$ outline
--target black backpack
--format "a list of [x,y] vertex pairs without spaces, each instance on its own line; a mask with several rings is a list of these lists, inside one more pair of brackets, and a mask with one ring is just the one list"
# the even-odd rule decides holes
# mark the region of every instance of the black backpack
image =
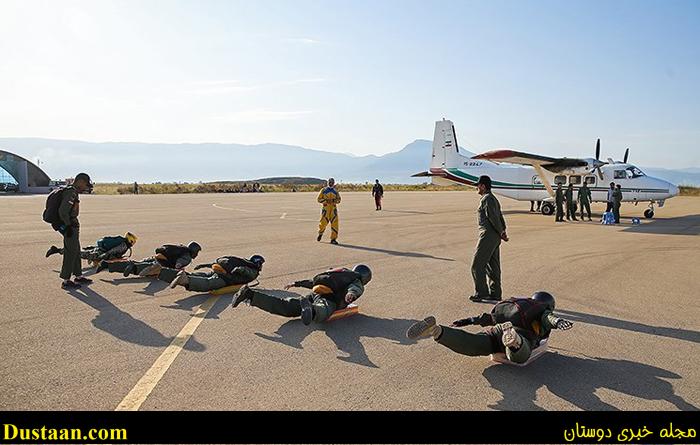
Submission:
[[493,308],[491,313],[495,323],[511,322],[513,326],[533,332],[533,322],[539,322],[541,317],[547,306],[537,301],[530,298],[510,298],[510,299],[497,303]]
[[52,191],[48,196],[46,202],[45,209],[43,213],[43,220],[52,225],[55,231],[62,223],[59,213],[59,208],[61,204],[63,196],[63,193],[68,187],[61,187]]

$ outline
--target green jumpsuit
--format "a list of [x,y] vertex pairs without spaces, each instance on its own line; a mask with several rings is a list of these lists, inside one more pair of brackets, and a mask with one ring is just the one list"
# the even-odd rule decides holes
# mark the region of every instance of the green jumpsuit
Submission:
[[563,208],[564,198],[563,191],[561,187],[557,187],[555,194],[556,213],[555,218],[555,222],[563,222],[564,214]]
[[615,219],[615,223],[620,223],[620,212],[621,204],[623,197],[621,189],[617,188],[612,192],[613,204],[613,212]]
[[[500,300],[502,295],[501,280],[500,253],[501,235],[506,229],[506,224],[502,214],[499,202],[489,190],[482,197],[477,211],[479,230],[479,237],[473,258],[471,270],[475,287],[475,295],[479,297]],[[487,276],[490,282],[487,286]]]
[[[259,270],[249,267],[240,266],[235,268],[228,274],[213,272],[199,272],[187,273],[188,279],[188,283],[185,287],[187,290],[195,292],[206,292],[237,284],[246,284],[251,282],[259,276]],[[162,268],[162,269],[157,279],[168,282],[172,282],[181,270],[170,268]]]
[[78,218],[79,212],[79,202],[78,191],[72,186],[68,186],[62,193],[62,200],[58,210],[61,221],[67,229],[63,236],[64,243],[63,252],[63,258],[60,277],[65,280],[70,279],[73,275],[78,276],[82,276],[81,251],[79,236],[79,230],[80,226]]
[[[286,317],[293,318],[301,316],[301,299],[305,298],[310,301],[313,309],[313,321],[319,323],[324,322],[334,311],[348,307],[344,299],[348,293],[352,294],[355,301],[364,293],[364,287],[358,275],[357,278],[338,289],[332,289],[333,294],[323,294],[311,293],[306,296],[289,296],[281,297],[270,295],[260,291],[251,289],[254,295],[250,301],[250,305],[261,309],[270,313]],[[302,280],[294,283],[294,287],[302,287],[310,289],[314,287],[315,280]],[[348,270],[343,270],[343,272],[351,272]]]
[[576,215],[576,203],[574,199],[573,191],[573,187],[568,187],[565,193],[566,203],[566,216],[567,220],[572,219],[576,221],[577,220]]
[[584,217],[584,210],[585,208],[589,221],[591,218],[591,212],[590,203],[592,199],[590,190],[584,182],[582,187],[579,189],[577,197],[580,204],[580,209],[581,213],[580,214],[582,220]]
[[519,349],[515,351],[504,346],[502,340],[503,331],[500,325],[495,325],[489,314],[483,314],[479,317],[481,326],[490,326],[483,332],[473,334],[460,329],[442,326],[442,333],[435,341],[460,354],[471,356],[485,356],[493,353],[504,352],[510,361],[517,363],[524,363],[529,359],[532,350],[536,348],[541,340],[548,337],[550,332],[554,329],[559,319],[550,311],[545,310],[540,318],[540,329],[538,334],[533,331],[515,327],[516,332],[520,335],[522,341]]
[[108,263],[108,271],[111,272],[123,273],[127,267],[133,264],[134,268],[133,274],[139,274],[147,268],[159,262],[163,268],[183,269],[192,262],[191,254],[184,253],[179,256],[162,260],[155,256],[142,259],[141,261],[128,261],[112,262]]

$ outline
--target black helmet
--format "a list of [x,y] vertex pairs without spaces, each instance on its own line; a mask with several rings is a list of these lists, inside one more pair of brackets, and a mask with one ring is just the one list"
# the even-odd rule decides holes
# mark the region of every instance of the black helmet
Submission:
[[187,246],[191,253],[191,258],[196,258],[198,254],[201,250],[201,246],[196,242],[195,241],[191,241]]
[[531,298],[543,304],[552,311],[555,309],[555,300],[553,296],[549,293],[544,291],[538,291],[533,294]]
[[250,261],[258,266],[258,268],[262,268],[263,263],[264,265],[265,259],[260,255],[256,254],[252,256],[251,256],[249,260]]
[[367,265],[361,264],[357,264],[353,269],[353,271],[357,273],[361,276],[361,280],[364,285],[365,283],[365,285],[371,281],[372,277],[372,273],[370,269]]

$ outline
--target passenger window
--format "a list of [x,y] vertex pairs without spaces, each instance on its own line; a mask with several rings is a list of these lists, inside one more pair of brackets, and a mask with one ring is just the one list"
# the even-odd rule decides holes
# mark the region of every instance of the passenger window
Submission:
[[586,177],[585,178],[585,183],[589,185],[593,185],[593,187],[596,183],[596,177],[594,176],[588,176]]
[[569,183],[574,185],[578,185],[581,184],[581,176],[575,175],[573,175],[569,177]]
[[566,184],[566,176],[562,175],[557,175],[559,176],[555,176],[554,181],[555,184],[562,184],[562,185]]
[[614,173],[614,179],[627,179],[627,175],[626,170],[615,170]]

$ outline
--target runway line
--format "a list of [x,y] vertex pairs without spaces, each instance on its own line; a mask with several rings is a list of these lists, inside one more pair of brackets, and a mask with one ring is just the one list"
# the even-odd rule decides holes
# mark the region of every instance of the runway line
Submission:
[[285,219],[285,218],[287,214],[286,212],[282,214],[280,218],[281,219]]
[[255,213],[254,211],[250,210],[243,209],[237,208],[231,208],[220,206],[216,204],[212,204],[213,207],[226,210],[240,211],[242,212]]
[[122,400],[114,411],[138,411],[141,406],[165,374],[188,341],[214,304],[218,300],[218,296],[211,296],[199,306],[191,318],[149,369],[141,378],[123,400]]

